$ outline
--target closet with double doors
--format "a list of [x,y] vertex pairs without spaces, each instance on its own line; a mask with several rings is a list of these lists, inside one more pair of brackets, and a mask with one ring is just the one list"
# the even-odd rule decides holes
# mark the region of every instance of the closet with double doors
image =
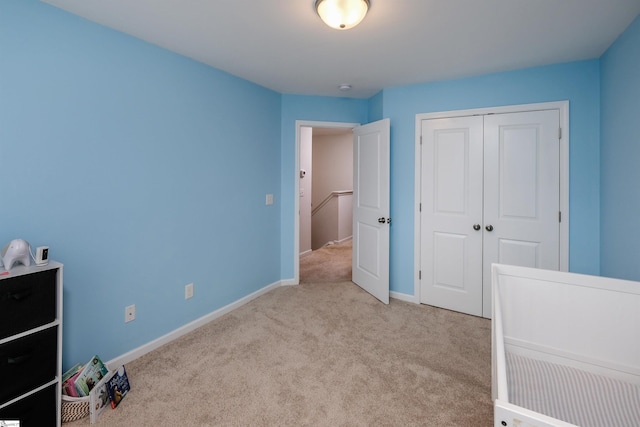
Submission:
[[491,263],[499,263],[555,270],[560,270],[560,223],[561,219],[560,196],[560,157],[561,148],[560,111],[556,109],[455,116],[420,120],[416,129],[421,133],[420,162],[420,267],[420,302],[473,315],[491,317]]

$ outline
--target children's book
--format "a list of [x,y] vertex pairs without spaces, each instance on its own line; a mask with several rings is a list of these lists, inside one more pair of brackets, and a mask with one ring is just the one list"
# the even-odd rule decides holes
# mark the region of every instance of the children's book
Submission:
[[75,381],[76,389],[80,397],[89,396],[89,392],[94,388],[96,384],[102,380],[109,372],[107,368],[97,355],[90,360],[77,377]]
[[90,423],[93,424],[97,421],[100,414],[104,409],[110,406],[108,401],[110,401],[107,384],[112,375],[111,371],[99,381],[92,389],[89,394],[90,406]]
[[62,381],[62,393],[69,396],[74,397],[79,397],[75,385],[75,381],[83,368],[83,365],[78,364],[63,374]]
[[130,386],[129,382],[124,365],[122,365],[114,372],[112,376],[107,383],[107,386],[112,408],[116,408],[129,391],[130,390]]
[[83,369],[83,365],[78,363],[64,373],[62,377],[62,382],[64,382]]

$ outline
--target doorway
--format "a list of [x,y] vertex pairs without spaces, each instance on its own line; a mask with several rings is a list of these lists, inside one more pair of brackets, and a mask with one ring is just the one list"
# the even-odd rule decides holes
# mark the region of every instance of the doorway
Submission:
[[303,127],[338,127],[353,129],[353,242],[352,281],[357,285],[385,304],[389,304],[389,238],[391,221],[390,214],[390,122],[388,118],[360,126],[356,124],[338,124],[334,123],[322,125],[312,122],[296,121],[295,186],[294,239],[294,284],[300,284],[300,196],[300,180],[298,179],[300,167],[300,143]]
[[302,131],[300,150],[300,172],[299,176],[300,186],[299,196],[300,200],[300,255],[303,256],[307,253],[317,250],[330,243],[341,243],[352,236],[353,155],[353,132],[349,129],[323,128],[316,127],[312,128],[304,127]]
[[[346,134],[351,142],[349,146],[351,150],[353,138],[353,128],[358,127],[359,123],[296,121],[296,170],[298,175],[295,181],[295,211],[294,276],[295,284],[300,284],[300,258],[323,246],[328,236],[334,236],[326,241],[339,242],[345,239],[346,228],[344,219],[337,221],[329,226],[330,230],[322,229],[317,231],[314,246],[312,216],[314,209],[319,208],[315,213],[316,217],[325,215],[339,204],[351,206],[350,194],[352,191],[351,184],[348,189],[342,188],[329,188],[343,185],[338,183],[348,180],[353,183],[353,174],[351,169],[348,176],[334,176],[335,180],[323,178],[332,173],[325,171],[319,174],[323,184],[316,188],[318,194],[314,195],[313,186],[313,160],[312,143],[314,137],[319,137],[318,144],[327,144],[324,148],[333,144],[340,144],[335,140],[341,140],[338,136],[342,135],[343,142]],[[319,167],[327,163],[327,159],[323,159]],[[325,150],[325,154],[332,150]]]
[[301,131],[300,150],[299,196],[300,208],[300,283],[351,281],[352,260],[353,182],[353,133],[352,129],[312,127],[303,127]]

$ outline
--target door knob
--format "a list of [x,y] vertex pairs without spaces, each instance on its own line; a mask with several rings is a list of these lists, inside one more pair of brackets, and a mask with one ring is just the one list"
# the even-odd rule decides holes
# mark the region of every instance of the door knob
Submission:
[[494,231],[492,230],[494,229],[492,225],[488,225],[485,227],[488,232]]
[[389,225],[391,222],[391,218],[387,218],[386,221]]
[[379,218],[378,217],[378,222],[382,224],[386,223],[386,219],[383,217]]
[[473,227],[473,229],[477,231],[481,229],[481,226],[478,224],[474,224]]

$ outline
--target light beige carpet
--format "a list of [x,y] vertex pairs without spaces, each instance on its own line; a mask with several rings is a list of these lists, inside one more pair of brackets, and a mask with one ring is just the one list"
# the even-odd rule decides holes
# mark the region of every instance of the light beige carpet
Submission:
[[[305,284],[279,288],[185,336],[127,365],[132,390],[115,410],[107,409],[96,424],[102,426],[487,426],[492,425],[492,405],[490,397],[490,321],[444,310],[394,300],[388,305],[382,304],[351,282]],[[90,425],[89,418],[65,425]]]
[[344,281],[350,281],[352,277],[352,240],[347,240],[346,242],[335,244],[326,245],[321,248],[316,250],[305,256],[300,258],[300,283],[307,283],[331,282]]

